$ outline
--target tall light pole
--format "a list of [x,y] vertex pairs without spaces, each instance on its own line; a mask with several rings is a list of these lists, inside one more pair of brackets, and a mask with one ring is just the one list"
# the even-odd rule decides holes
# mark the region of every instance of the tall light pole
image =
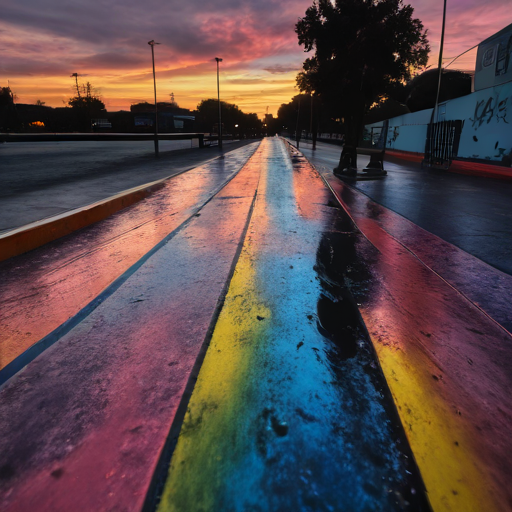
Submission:
[[69,76],[74,77],[75,77],[76,81],[76,84],[77,96],[79,100],[81,99],[79,87],[78,82],[78,73],[74,73]]
[[155,68],[154,53],[154,45],[161,44],[152,40],[147,43],[151,46],[152,58],[153,73],[154,83],[154,90],[155,112],[154,137],[155,156],[158,158],[159,157],[158,134],[158,116],[157,105],[156,82]]
[[440,91],[442,76],[442,59],[444,40],[445,28],[446,14],[446,10],[447,0],[444,0],[443,13],[442,28],[440,45],[438,65],[438,80],[435,104],[431,115],[431,119],[429,127],[429,164],[431,167],[434,162],[433,155],[434,143],[433,136],[434,126],[437,121],[438,104],[439,100]]
[[219,75],[219,63],[222,62],[222,58],[215,57],[215,59],[217,63],[217,79],[218,99],[219,121],[219,126],[218,131],[219,136],[218,145],[219,149],[222,149],[222,129],[221,108],[220,96]]

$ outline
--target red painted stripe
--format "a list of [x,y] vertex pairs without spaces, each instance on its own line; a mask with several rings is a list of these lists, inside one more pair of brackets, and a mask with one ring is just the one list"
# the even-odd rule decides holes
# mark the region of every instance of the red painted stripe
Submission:
[[424,158],[424,154],[422,153],[410,152],[398,150],[394,150],[386,149],[386,150],[385,154],[391,156],[397,157],[403,159],[411,161],[421,162]]
[[484,163],[454,160],[449,169],[452,172],[497,178],[509,180],[512,180],[512,168],[503,166]]
[[[326,178],[342,205],[350,214],[363,234],[380,251],[375,266],[368,267],[372,274],[370,292],[361,302],[360,310],[373,342],[392,392],[429,494],[433,511],[462,510],[509,510],[512,497],[509,484],[512,474],[509,421],[512,411],[509,395],[511,379],[508,363],[512,356],[511,335],[494,321],[471,299],[477,282],[481,287],[493,282],[502,284],[508,297],[512,291],[510,279],[500,280],[501,272],[482,265],[472,266],[471,257],[459,249],[444,242],[436,245],[434,235],[424,238],[425,232],[408,221],[376,204],[363,194],[337,179],[329,173]],[[459,274],[454,278],[450,276],[451,268],[459,268]]]
[[202,209],[201,213],[154,255],[115,292],[74,329],[7,383],[0,392],[0,465],[12,472],[10,480],[0,479],[0,511],[25,512],[30,510],[87,512],[113,510],[140,511],[180,402],[227,281],[241,240],[245,235],[245,228],[259,178],[260,163],[250,160],[237,176]]
[[[482,176],[501,179],[512,180],[512,168],[494,164],[457,160],[453,160],[448,170],[452,172],[470,175]],[[399,150],[394,150],[386,149],[386,155],[391,156],[410,161],[421,162],[424,158],[424,154]]]

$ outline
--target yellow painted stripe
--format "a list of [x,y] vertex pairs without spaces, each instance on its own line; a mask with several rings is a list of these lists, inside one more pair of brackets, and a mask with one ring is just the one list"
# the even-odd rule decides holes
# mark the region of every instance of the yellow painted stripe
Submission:
[[[369,329],[380,363],[396,404],[412,450],[421,473],[434,512],[505,512],[495,502],[488,477],[479,466],[472,442],[471,432],[467,431],[467,426],[436,392],[431,374],[425,368],[426,362],[422,356],[380,343],[378,337],[371,333],[376,318],[363,309],[362,316]],[[402,342],[399,346],[406,347],[414,344]]]
[[[493,435],[500,432],[479,418],[485,409],[458,411],[456,404],[462,400],[462,394],[474,395],[474,390],[463,386],[467,380],[452,369],[448,374],[440,368],[434,351],[417,338],[424,336],[420,328],[434,329],[440,340],[447,335],[442,325],[436,325],[435,310],[446,311],[450,298],[445,298],[437,304],[427,302],[437,293],[442,296],[441,289],[426,294],[425,298],[415,302],[417,309],[403,307],[425,293],[429,281],[417,281],[409,290],[396,284],[411,279],[416,262],[397,242],[367,215],[372,205],[365,200],[360,203],[355,196],[345,203],[342,198],[344,188],[335,188],[338,199],[353,218],[361,231],[380,253],[371,299],[360,310],[376,351],[422,477],[434,512],[503,512],[512,510],[512,505],[507,498],[507,489],[498,484],[505,479],[498,474],[501,468],[488,463],[486,446],[493,446]],[[451,346],[454,361],[462,361],[458,349],[464,347],[464,338],[451,344],[449,336],[445,341],[445,346]],[[427,269],[417,267],[419,276]],[[485,426],[487,430],[482,432],[481,426]]]
[[[251,344],[261,339],[265,324],[257,319],[257,315],[270,320],[271,312],[259,301],[255,292],[254,279],[255,274],[254,263],[255,255],[251,252],[252,244],[245,244],[232,279],[225,303],[215,328],[209,349],[204,360],[171,462],[168,479],[158,508],[159,512],[184,511],[192,495],[198,510],[216,510],[216,496],[210,491],[219,487],[223,482],[212,482],[210,464],[222,467],[224,454],[233,453],[236,443],[231,437],[223,437],[222,433],[228,431],[225,426],[243,414],[247,407],[246,380],[251,359],[249,355]],[[222,405],[222,414],[214,414],[219,401]],[[194,435],[194,430],[201,424],[201,436]],[[224,476],[217,473],[218,480]]]

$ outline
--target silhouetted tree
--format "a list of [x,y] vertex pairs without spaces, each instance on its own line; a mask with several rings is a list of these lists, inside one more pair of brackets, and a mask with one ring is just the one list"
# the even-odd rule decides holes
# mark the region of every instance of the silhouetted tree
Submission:
[[277,116],[279,120],[281,128],[293,137],[295,137],[296,132],[309,131],[310,123],[310,112],[311,96],[308,94],[299,94],[292,98],[291,102],[281,105],[278,110]]
[[[405,91],[406,95],[405,102],[411,112],[414,112],[434,107],[437,92],[438,82],[438,68],[430,69],[414,77],[405,87]],[[471,93],[471,85],[472,79],[471,75],[462,71],[454,70],[443,70],[442,75],[439,101],[442,102],[457,98]]]
[[73,109],[76,126],[79,130],[89,131],[91,128],[91,119],[95,118],[104,117],[106,114],[105,105],[98,95],[90,82],[85,83],[87,84],[76,85],[77,95],[68,100],[68,106]]
[[[262,124],[255,113],[245,113],[236,105],[221,101],[221,113],[224,134],[233,134],[248,137],[261,134]],[[196,116],[196,121],[198,129],[205,132],[215,132],[218,128],[218,103],[216,99],[207,99],[200,102],[197,107]]]
[[362,130],[364,112],[395,83],[409,80],[413,69],[426,65],[430,48],[421,21],[412,17],[414,10],[410,5],[404,5],[401,0],[319,0],[307,9],[305,17],[300,19],[296,25],[299,43],[304,46],[306,52],[315,51],[315,55],[304,62],[302,71],[297,78],[297,83],[301,91],[306,91],[321,95],[324,104],[329,104],[337,116],[345,119],[346,140],[347,146],[353,147],[354,155]]
[[20,124],[19,121],[14,103],[15,95],[9,87],[0,87],[0,130],[10,131],[19,129]]
[[[154,103],[144,102],[141,102],[130,105],[130,112],[154,112],[155,108]],[[167,111],[167,112],[180,111],[186,111],[186,109],[181,109],[176,102],[157,102],[157,108],[158,112],[162,112]]]
[[364,124],[369,124],[374,123],[409,113],[410,113],[410,109],[403,103],[391,98],[390,96],[375,104],[369,109],[364,118]]
[[14,95],[10,87],[0,87],[0,107],[12,105],[14,104]]

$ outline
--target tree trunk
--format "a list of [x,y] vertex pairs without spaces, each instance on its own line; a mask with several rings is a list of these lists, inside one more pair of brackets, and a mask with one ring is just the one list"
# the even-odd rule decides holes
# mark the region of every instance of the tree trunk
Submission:
[[364,100],[356,99],[354,107],[347,111],[345,122],[345,141],[343,149],[340,156],[340,160],[338,166],[334,171],[343,172],[346,168],[349,174],[355,174],[357,167],[357,148],[359,144],[363,129],[364,107]]

